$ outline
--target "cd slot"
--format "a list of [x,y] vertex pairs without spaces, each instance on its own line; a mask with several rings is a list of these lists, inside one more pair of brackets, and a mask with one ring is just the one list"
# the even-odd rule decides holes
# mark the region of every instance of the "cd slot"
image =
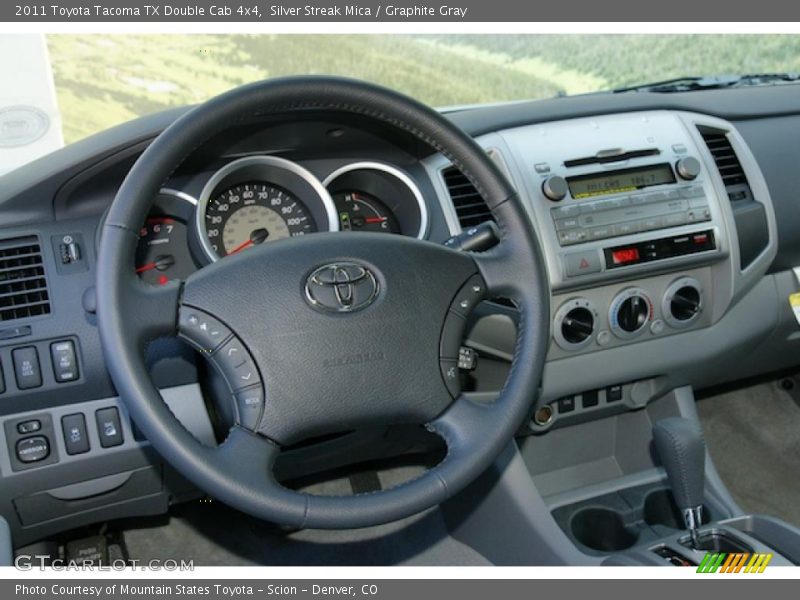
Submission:
[[564,166],[568,168],[596,164],[602,164],[618,162],[636,158],[655,156],[660,155],[660,150],[656,148],[645,149],[629,151],[624,151],[621,149],[613,149],[599,152],[592,156],[568,160],[564,161]]

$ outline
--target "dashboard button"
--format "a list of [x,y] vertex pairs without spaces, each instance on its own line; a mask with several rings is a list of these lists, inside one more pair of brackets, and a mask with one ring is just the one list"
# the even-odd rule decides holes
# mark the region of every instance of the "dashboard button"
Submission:
[[620,236],[629,235],[635,233],[639,231],[639,227],[637,223],[633,222],[627,222],[629,223],[624,223],[613,226],[614,236]]
[[572,204],[551,209],[551,215],[553,219],[560,219],[568,217],[574,217],[579,215],[582,211],[582,205]]
[[706,208],[704,209],[699,209],[691,210],[686,213],[688,223],[689,222],[701,222],[705,221],[710,220],[710,211]]
[[582,407],[587,408],[597,406],[599,403],[599,397],[598,390],[593,390],[582,393]]
[[698,186],[692,186],[681,188],[680,193],[682,198],[692,198],[704,196],[704,191],[702,186],[696,185]]
[[4,375],[3,369],[2,366],[2,362],[0,362],[0,394],[4,393],[6,390]]
[[688,218],[687,213],[681,212],[680,213],[670,214],[665,216],[665,222],[668,227],[686,224],[688,222]]
[[123,437],[119,412],[116,407],[110,407],[97,410],[95,414],[96,422],[101,445],[105,449],[123,444]]
[[579,227],[579,223],[577,218],[567,218],[556,221],[556,229],[560,231],[565,230],[574,229]]
[[237,392],[234,396],[237,408],[238,422],[241,426],[251,430],[257,430],[263,412],[264,404],[264,393],[262,385],[257,385]]
[[602,227],[596,227],[589,230],[589,232],[591,239],[605,239],[613,236],[613,232],[611,226],[604,226]]
[[600,272],[602,267],[600,256],[596,251],[591,251],[587,252],[576,252],[563,255],[566,275],[571,277]]
[[232,336],[213,356],[213,360],[218,366],[232,391],[236,391],[260,382],[255,363],[247,350],[238,338]]
[[611,402],[620,401],[623,396],[623,389],[622,385],[613,385],[606,388],[606,401]]
[[23,434],[27,434],[34,433],[41,430],[41,422],[37,419],[32,419],[30,420],[24,421],[17,424],[17,429],[18,433]]
[[568,231],[559,232],[559,242],[563,245],[570,245],[580,243],[588,239],[588,233],[583,230],[570,230]]
[[34,346],[13,349],[12,353],[17,387],[21,390],[36,388],[42,386],[42,377],[38,353]]
[[48,439],[44,436],[36,436],[25,438],[18,441],[16,445],[16,455],[18,460],[23,463],[32,463],[41,461],[47,458],[50,454],[50,448]]
[[456,295],[449,310],[463,317],[467,317],[477,304],[483,300],[485,293],[485,285],[481,276],[475,275],[468,280],[461,288]]
[[575,411],[575,396],[566,396],[558,399],[558,410],[559,414],[563,414]]
[[706,196],[701,196],[703,197],[692,198],[688,200],[688,204],[690,209],[699,209],[697,208],[703,209],[708,208],[708,202]]
[[62,427],[64,438],[65,448],[68,455],[74,455],[88,452],[90,448],[85,419],[82,413],[67,415],[62,418]]
[[55,379],[58,383],[73,381],[79,379],[79,373],[74,343],[68,340],[51,343],[50,348],[51,358]]
[[181,310],[179,320],[179,328],[180,334],[199,350],[207,354],[211,354],[226,340],[231,336],[230,330],[215,318],[201,311],[189,308]]
[[579,205],[580,214],[584,215],[602,211],[606,208],[602,201],[593,201]]
[[460,394],[460,375],[457,363],[457,360],[443,359],[440,362],[440,366],[442,377],[449,392],[454,398]]

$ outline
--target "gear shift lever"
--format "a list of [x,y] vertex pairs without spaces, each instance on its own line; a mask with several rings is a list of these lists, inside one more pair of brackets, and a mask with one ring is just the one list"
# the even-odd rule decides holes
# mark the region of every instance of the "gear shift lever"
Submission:
[[702,510],[704,495],[705,444],[700,423],[684,418],[672,417],[657,421],[653,428],[653,438],[658,455],[666,470],[675,500],[682,513],[686,527],[690,533],[693,547],[698,548],[698,529],[702,523]]

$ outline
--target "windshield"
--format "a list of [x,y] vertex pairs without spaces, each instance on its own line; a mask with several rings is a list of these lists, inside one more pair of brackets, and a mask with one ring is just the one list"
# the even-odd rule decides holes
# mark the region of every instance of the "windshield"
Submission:
[[785,35],[444,35],[429,36],[372,35],[91,35],[0,35],[0,54],[15,60],[0,63],[1,80],[23,82],[0,90],[0,174],[56,148],[136,117],[177,106],[199,102],[235,86],[263,78],[295,74],[334,74],[361,78],[389,86],[438,107],[532,99],[593,92],[684,76],[723,73],[731,74],[800,71],[800,37]]

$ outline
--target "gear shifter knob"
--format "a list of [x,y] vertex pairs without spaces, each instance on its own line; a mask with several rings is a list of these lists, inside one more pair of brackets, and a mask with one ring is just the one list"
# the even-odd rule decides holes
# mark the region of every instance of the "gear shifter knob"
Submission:
[[697,531],[702,521],[702,508],[704,497],[705,444],[700,424],[696,421],[678,417],[672,417],[660,420],[653,426],[653,439],[659,457],[666,471],[676,503],[682,512],[686,527],[692,536],[693,544],[697,547]]

